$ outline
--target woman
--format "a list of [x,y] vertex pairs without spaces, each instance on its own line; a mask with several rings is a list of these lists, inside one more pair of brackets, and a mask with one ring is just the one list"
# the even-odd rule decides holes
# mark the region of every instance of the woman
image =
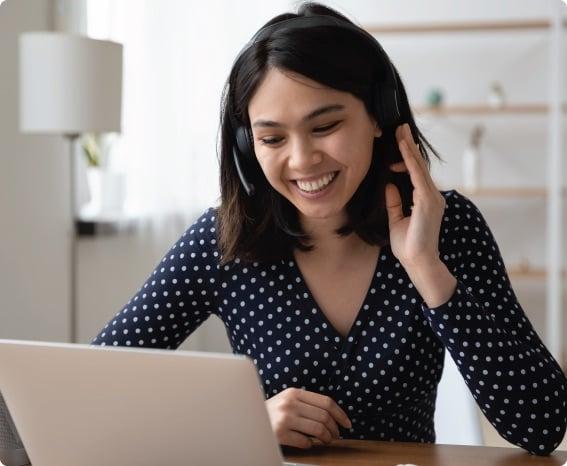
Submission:
[[176,348],[212,313],[224,322],[234,352],[252,357],[262,380],[271,423],[280,443],[307,449],[315,439],[327,443],[338,437],[433,442],[435,437],[433,421],[437,385],[441,376],[445,348],[450,352],[480,408],[504,438],[535,454],[548,454],[559,445],[566,428],[566,382],[563,373],[532,328],[512,290],[497,244],[477,207],[456,190],[439,192],[430,176],[428,150],[437,155],[416,126],[400,76],[377,42],[342,15],[322,5],[307,3],[294,13],[276,16],[258,32],[235,60],[224,92],[221,119],[221,206],[208,210],[179,238],[139,291],[95,339],[94,344]]

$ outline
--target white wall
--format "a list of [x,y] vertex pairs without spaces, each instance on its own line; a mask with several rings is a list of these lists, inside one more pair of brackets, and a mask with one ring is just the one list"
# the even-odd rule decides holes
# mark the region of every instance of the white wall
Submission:
[[18,130],[18,36],[22,31],[51,29],[51,2],[47,0],[8,0],[0,6],[0,337],[53,340],[67,340],[69,333],[69,254],[70,220],[68,204],[68,149],[60,138],[22,135]]

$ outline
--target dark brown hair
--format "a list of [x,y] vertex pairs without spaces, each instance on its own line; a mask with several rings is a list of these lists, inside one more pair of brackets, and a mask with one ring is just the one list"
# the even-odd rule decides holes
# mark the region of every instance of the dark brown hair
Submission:
[[[388,71],[388,65],[372,44],[354,31],[333,28],[313,27],[289,31],[276,29],[268,37],[248,45],[237,57],[223,91],[221,106],[220,176],[221,198],[217,221],[219,240],[223,264],[237,258],[246,261],[268,261],[290,257],[294,249],[310,250],[314,247],[300,225],[296,208],[270,185],[256,160],[246,162],[246,176],[256,187],[254,196],[248,196],[240,182],[232,154],[237,126],[249,126],[248,105],[262,79],[271,67],[298,73],[331,88],[350,93],[362,101],[369,115],[375,119],[382,130],[382,136],[374,139],[373,156],[368,173],[347,205],[348,222],[337,231],[338,235],[358,234],[366,243],[382,246],[389,243],[388,220],[385,204],[385,185],[392,181],[401,193],[404,215],[410,215],[413,187],[408,173],[393,173],[388,166],[402,160],[395,137],[395,128],[383,127],[374,106],[372,88],[378,78],[379,82]],[[408,123],[423,156],[429,166],[428,150],[441,159],[416,126],[402,81],[392,63],[398,86],[398,104],[402,123]],[[330,8],[310,1],[301,5],[297,14],[287,13],[274,17],[264,27],[298,16],[329,15],[352,24],[347,18]]]

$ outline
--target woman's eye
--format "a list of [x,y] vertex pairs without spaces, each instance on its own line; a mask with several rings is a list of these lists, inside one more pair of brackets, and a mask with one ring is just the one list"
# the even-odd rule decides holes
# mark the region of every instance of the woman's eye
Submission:
[[[280,137],[274,137],[270,138],[260,138],[259,141],[264,145],[275,145],[281,142],[284,138]],[[319,127],[313,129],[313,132],[318,133],[323,133],[328,131],[332,129],[340,123],[340,121],[338,121],[327,125]]]
[[318,133],[327,131],[333,128],[341,122],[339,122],[338,121],[328,125],[316,128],[313,131]]
[[260,142],[265,145],[274,145],[281,141],[282,138],[260,138]]

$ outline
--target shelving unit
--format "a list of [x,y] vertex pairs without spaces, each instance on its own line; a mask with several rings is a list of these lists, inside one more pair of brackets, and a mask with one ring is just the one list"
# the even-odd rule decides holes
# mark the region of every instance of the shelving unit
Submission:
[[104,215],[106,216],[86,217],[79,217],[75,219],[75,233],[79,238],[92,237],[103,235],[111,235],[120,232],[134,232],[141,222],[143,218],[123,215]]
[[[416,115],[421,115],[445,116],[454,115],[467,115],[484,116],[508,114],[548,114],[550,110],[548,105],[541,103],[527,103],[525,104],[517,104],[505,105],[501,107],[493,107],[486,105],[457,105],[434,107],[419,106],[412,109]],[[567,105],[563,105],[563,113],[567,112]]]
[[[475,190],[471,190],[461,186],[456,186],[455,189],[466,196],[472,199],[487,198],[533,198],[546,200],[548,194],[546,188],[512,187],[483,187]],[[508,274],[513,279],[547,280],[548,274],[545,269],[537,268],[527,264],[514,264],[507,267]],[[564,279],[567,275],[565,269],[561,269],[561,277]],[[564,198],[567,194],[567,189],[564,188],[562,192]]]
[[457,116],[491,118],[503,115],[540,115],[548,117],[548,170],[547,185],[543,187],[486,187],[473,191],[457,188],[462,193],[473,198],[516,198],[520,199],[533,198],[540,199],[546,204],[547,226],[547,235],[546,267],[543,271],[525,264],[513,265],[508,268],[509,275],[516,278],[542,280],[546,280],[547,290],[546,329],[545,342],[552,353],[561,363],[562,355],[562,282],[566,274],[562,266],[562,206],[566,191],[563,187],[562,177],[561,154],[563,150],[561,134],[564,115],[567,111],[567,106],[563,101],[561,86],[563,82],[564,70],[562,47],[563,34],[567,21],[562,15],[561,6],[559,2],[553,17],[530,20],[514,21],[483,21],[384,25],[374,24],[362,25],[369,33],[383,35],[388,34],[411,35],[447,33],[461,33],[480,34],[488,32],[500,32],[505,33],[538,30],[548,32],[550,39],[549,55],[550,59],[549,102],[523,103],[512,103],[499,107],[494,107],[482,104],[474,105],[452,105],[435,108],[423,106],[417,106],[413,109],[416,114],[437,117]]
[[[390,33],[401,34],[444,33],[459,32],[474,32],[526,30],[548,30],[554,26],[554,22],[545,18],[540,19],[528,20],[492,21],[473,21],[451,22],[436,22],[413,24],[409,23],[405,24],[400,23],[396,25],[391,24],[387,25],[373,24],[363,25],[364,29],[372,34],[386,34]],[[563,26],[567,26],[567,20],[559,19]]]
[[[498,197],[503,198],[536,198],[547,199],[548,193],[546,188],[534,187],[484,187],[473,190],[458,185],[455,189],[469,197],[484,198],[494,198]],[[563,188],[562,193],[564,197],[567,195],[567,189]]]
[[[520,264],[511,267],[507,267],[507,270],[510,277],[520,279],[530,279],[543,280],[547,279],[548,274],[545,269],[542,269]],[[561,274],[564,279],[567,274],[565,270],[561,270]]]

